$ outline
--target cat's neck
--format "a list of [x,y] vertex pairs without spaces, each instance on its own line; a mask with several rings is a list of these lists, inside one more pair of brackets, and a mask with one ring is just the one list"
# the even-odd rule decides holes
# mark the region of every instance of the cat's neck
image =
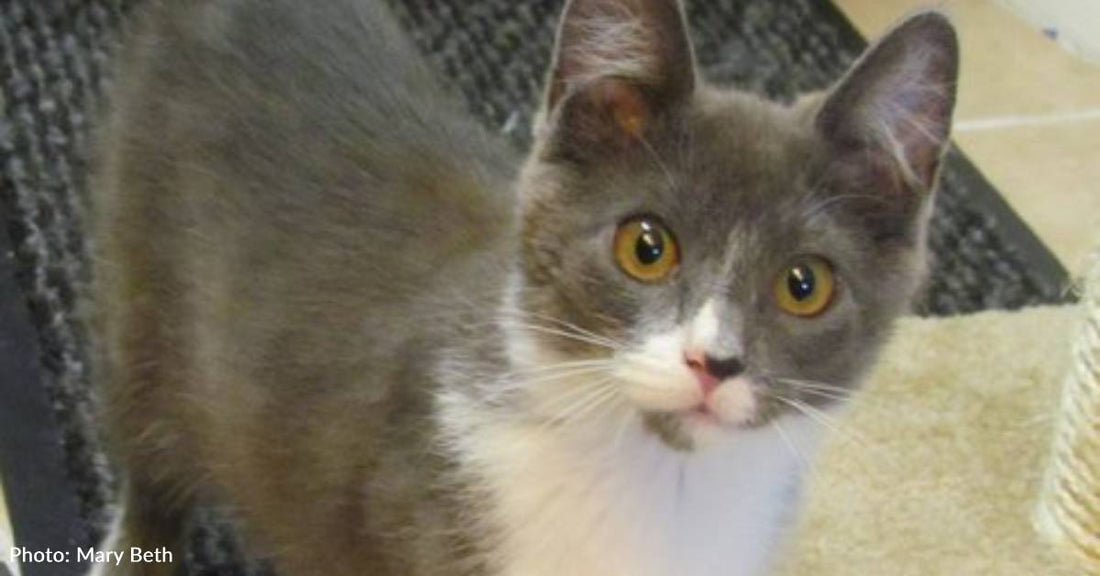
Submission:
[[[514,402],[528,401],[517,375],[536,368],[539,361],[515,317],[513,294],[503,294],[498,334],[505,339],[506,367],[456,364],[447,368],[452,376],[471,379],[462,386],[443,386],[437,412],[447,451],[478,491],[479,517],[499,545],[486,553],[500,576],[757,576],[766,572],[787,522],[787,512],[796,501],[800,474],[813,454],[819,430],[812,421],[788,415],[768,427],[740,432],[717,444],[685,452],[671,448],[646,428],[638,412],[624,403],[613,403],[574,419],[532,418],[530,410],[517,410]],[[592,375],[580,375],[554,383],[561,387],[581,389],[591,384]]]
[[812,422],[791,416],[777,423],[782,427],[748,431],[734,441],[695,452],[674,451],[646,430],[639,417],[625,412],[599,418],[614,425],[579,423],[567,428],[493,415],[467,398],[456,395],[443,399],[440,417],[449,432],[449,446],[461,469],[481,486],[485,504],[480,514],[485,526],[499,537],[499,547],[487,552],[502,576],[718,576],[757,576],[765,573],[780,542],[790,507],[796,503],[801,468],[811,456],[818,431]]

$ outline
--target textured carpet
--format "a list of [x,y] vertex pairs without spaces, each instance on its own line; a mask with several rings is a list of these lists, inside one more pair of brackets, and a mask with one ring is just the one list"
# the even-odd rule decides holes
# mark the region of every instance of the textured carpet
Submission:
[[1085,314],[1080,306],[1056,306],[1012,312],[993,311],[945,319],[912,318],[904,320],[861,394],[857,396],[823,447],[800,528],[783,576],[1084,576],[1084,572],[1037,535],[1031,521],[1050,454],[1054,423],[1058,415],[1061,385],[1070,365],[1071,345]]
[[[53,431],[48,418],[38,424],[56,437],[63,483],[75,495],[77,524],[70,537],[85,545],[96,539],[112,489],[111,475],[94,433],[87,361],[88,336],[78,298],[87,278],[84,195],[91,129],[105,102],[111,57],[139,0],[0,0],[0,227],[12,249],[0,262],[0,274],[12,274],[23,301],[0,303],[7,306],[26,305],[28,332],[38,356],[34,381],[0,381],[0,386],[36,386],[18,393],[41,394],[58,429]],[[472,112],[521,146],[526,143],[532,108],[539,94],[560,0],[443,0],[413,1],[389,0],[419,46],[469,101]],[[1058,300],[1065,273],[965,160],[958,154],[950,155],[932,227],[933,277],[918,309],[923,314],[943,315],[995,308],[1013,308]],[[693,0],[687,8],[699,58],[708,78],[785,100],[799,92],[823,88],[846,68],[864,44],[830,3],[805,0]],[[234,561],[215,531],[195,530],[196,552],[187,561],[197,572],[228,573]],[[17,454],[5,460],[5,467],[22,466]],[[8,486],[9,493],[18,493],[24,487]]]

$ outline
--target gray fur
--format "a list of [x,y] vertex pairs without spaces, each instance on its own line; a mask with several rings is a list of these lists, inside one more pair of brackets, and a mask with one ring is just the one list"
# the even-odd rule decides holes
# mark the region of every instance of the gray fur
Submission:
[[[435,399],[441,390],[458,391],[505,418],[526,418],[516,397],[491,393],[512,367],[498,313],[513,288],[522,313],[554,318],[627,343],[682,322],[714,293],[740,319],[751,373],[854,385],[915,289],[922,268],[924,226],[932,186],[897,177],[899,166],[872,141],[832,138],[844,121],[832,101],[815,96],[789,108],[713,88],[683,72],[638,78],[650,117],[643,139],[610,141],[598,98],[599,76],[575,86],[562,76],[527,164],[462,113],[376,1],[191,0],[166,2],[151,10],[122,67],[98,181],[96,282],[103,343],[101,368],[110,440],[127,479],[123,545],[179,547],[179,517],[196,500],[228,504],[242,519],[250,541],[286,574],[413,576],[488,574],[494,539],[470,526],[482,504],[479,489],[442,444]],[[608,247],[617,222],[638,212],[657,215],[677,234],[684,260],[672,281],[657,286],[634,283],[615,267]],[[772,280],[790,256],[805,253],[826,255],[841,275],[841,297],[829,313],[813,323],[784,315],[769,303]],[[955,43],[942,16],[923,14],[891,37],[891,46],[923,44],[942,58],[926,80],[954,82]],[[634,0],[643,13],[654,15],[674,70],[694,69],[678,39],[684,26],[670,0]],[[912,107],[922,122],[943,124],[938,141],[921,143],[922,173],[933,173],[947,135],[947,111]],[[889,92],[890,74],[853,73],[838,94]],[[569,340],[534,334],[543,344],[573,357],[597,357],[607,352]],[[905,59],[905,49],[865,64],[873,73]],[[123,565],[125,574],[168,572],[163,565]],[[599,0],[575,0],[577,11]]]

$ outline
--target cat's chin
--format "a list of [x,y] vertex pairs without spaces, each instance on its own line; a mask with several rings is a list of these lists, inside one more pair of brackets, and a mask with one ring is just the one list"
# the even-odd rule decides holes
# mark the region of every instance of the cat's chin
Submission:
[[690,374],[683,374],[677,377],[672,373],[651,381],[639,380],[625,383],[626,394],[644,415],[645,427],[674,448],[701,446],[736,437],[740,433],[761,426],[766,406],[758,397],[760,385],[747,375],[728,379],[708,394],[703,392]]
[[711,429],[712,427],[729,431],[733,431],[745,427],[744,423],[732,422],[725,420],[719,415],[705,405],[700,406],[687,410],[680,411],[676,413],[677,417],[681,419],[686,426],[695,427],[707,430]]
[[677,451],[695,451],[734,441],[738,436],[759,427],[760,423],[754,419],[741,419],[729,420],[705,405],[701,405],[692,408],[663,412],[646,412],[643,419],[646,430],[652,433],[658,441]]

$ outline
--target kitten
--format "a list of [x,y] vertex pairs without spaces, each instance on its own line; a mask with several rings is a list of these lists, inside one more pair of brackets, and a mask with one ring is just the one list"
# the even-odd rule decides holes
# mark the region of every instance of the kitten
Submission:
[[[855,386],[917,287],[924,259],[925,229],[954,103],[958,50],[952,26],[935,12],[910,17],[869,50],[831,91],[785,106],[709,85],[697,74],[681,7],[676,0],[574,0],[565,7],[532,150],[525,161],[483,130],[448,96],[382,7],[368,0],[197,0],[160,3],[129,50],[105,139],[97,218],[97,284],[104,352],[101,366],[109,437],[125,476],[123,510],[108,546],[180,549],[180,519],[196,501],[228,507],[239,518],[250,543],[287,575],[457,576],[751,576],[768,572],[824,411]],[[172,565],[124,563],[95,569],[114,574],[168,574]]]

